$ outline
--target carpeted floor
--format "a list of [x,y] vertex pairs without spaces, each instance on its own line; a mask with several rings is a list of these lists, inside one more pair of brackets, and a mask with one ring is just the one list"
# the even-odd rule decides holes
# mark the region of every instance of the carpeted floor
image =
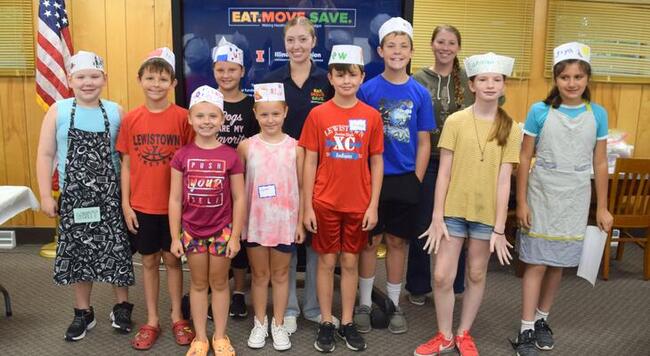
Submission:
[[[169,316],[162,313],[163,334],[149,353],[133,351],[128,343],[134,334],[121,335],[112,331],[108,317],[113,301],[112,289],[106,285],[96,285],[93,292],[93,303],[98,321],[97,326],[82,341],[71,343],[63,340],[64,331],[72,319],[72,288],[54,286],[51,277],[53,261],[38,257],[39,246],[23,245],[13,250],[0,252],[0,282],[11,293],[14,315],[10,319],[0,315],[0,355],[183,355],[186,349],[175,344],[169,326]],[[575,270],[566,271],[564,283],[550,317],[550,322],[556,337],[556,349],[542,355],[622,355],[627,356],[650,355],[650,282],[642,281],[642,251],[635,247],[629,247],[622,262],[614,262],[610,281],[598,281],[594,289],[584,280],[575,277]],[[519,326],[521,282],[510,268],[491,263],[488,284],[483,304],[473,328],[473,334],[482,355],[514,355],[507,339],[514,337]],[[402,335],[392,335],[386,330],[375,330],[365,336],[369,346],[366,355],[412,355],[414,348],[433,334],[436,328],[435,315],[431,299],[422,308],[409,304],[404,295],[401,303],[409,322],[409,331]],[[264,349],[257,351],[247,348],[246,342],[252,321],[250,316],[247,320],[229,322],[229,334],[239,355],[275,355],[270,340]],[[290,355],[318,355],[312,346],[317,325],[299,318],[299,331],[292,336],[293,349],[284,353]],[[136,325],[145,321],[140,267],[136,267],[139,282],[131,291],[131,301],[136,304],[133,316]],[[164,283],[161,288],[161,311],[170,309]],[[383,262],[380,264],[376,284],[380,289],[385,289]],[[339,341],[335,354],[352,354]],[[459,313],[462,297],[457,297],[456,319]],[[166,282],[162,272],[161,284]],[[190,276],[186,273],[186,285]]]

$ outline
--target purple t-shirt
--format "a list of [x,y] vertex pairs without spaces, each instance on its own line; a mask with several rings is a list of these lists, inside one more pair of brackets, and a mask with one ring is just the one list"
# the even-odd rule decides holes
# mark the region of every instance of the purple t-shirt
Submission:
[[175,154],[171,162],[171,167],[183,173],[182,229],[196,239],[208,238],[215,235],[225,227],[232,222],[232,199],[230,187],[230,175],[244,173],[244,168],[235,150],[227,145],[222,145],[213,149],[202,149],[192,142],[179,149]]

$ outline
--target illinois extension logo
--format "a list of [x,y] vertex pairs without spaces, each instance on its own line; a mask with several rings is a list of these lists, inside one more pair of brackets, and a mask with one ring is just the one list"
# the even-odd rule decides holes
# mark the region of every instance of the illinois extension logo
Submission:
[[228,17],[229,26],[277,27],[281,27],[293,18],[302,16],[306,17],[316,26],[341,27],[356,27],[356,9],[344,8],[331,9],[319,8],[272,8],[250,7],[237,7],[228,9]]

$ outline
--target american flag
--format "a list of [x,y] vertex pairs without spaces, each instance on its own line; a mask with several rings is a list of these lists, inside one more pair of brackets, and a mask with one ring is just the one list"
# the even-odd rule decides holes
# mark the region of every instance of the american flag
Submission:
[[64,0],[39,0],[36,70],[36,85],[37,101],[45,110],[56,101],[71,96],[72,94],[67,84],[67,72],[71,55],[73,51],[67,14]]

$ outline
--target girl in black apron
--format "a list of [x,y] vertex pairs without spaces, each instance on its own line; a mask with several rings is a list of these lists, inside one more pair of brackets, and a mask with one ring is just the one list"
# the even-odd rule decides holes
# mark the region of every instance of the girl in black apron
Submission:
[[[133,305],[127,302],[128,291],[127,286],[134,284],[134,277],[130,247],[121,212],[119,177],[114,158],[114,143],[121,109],[114,103],[98,99],[105,81],[102,59],[93,53],[81,51],[71,58],[69,83],[75,94],[74,98],[57,101],[47,113],[42,127],[37,159],[37,172],[43,210],[49,217],[60,216],[59,232],[54,271],[54,280],[57,285],[74,285],[75,299],[74,320],[66,332],[65,339],[73,342],[84,337],[87,331],[95,326],[94,309],[89,305],[93,281],[114,284],[117,302],[111,313],[112,326],[122,332],[129,332],[131,327],[130,317]],[[50,195],[50,180],[55,153],[59,162],[58,166],[62,187],[58,205]]]

